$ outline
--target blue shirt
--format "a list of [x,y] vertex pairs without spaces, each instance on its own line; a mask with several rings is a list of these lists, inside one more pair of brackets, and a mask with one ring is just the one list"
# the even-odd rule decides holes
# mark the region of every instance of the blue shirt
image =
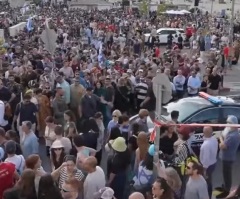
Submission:
[[26,158],[30,155],[34,154],[38,154],[39,152],[39,146],[38,139],[34,133],[32,131],[30,134],[26,135],[24,140],[21,143],[22,150],[24,158]]
[[64,99],[67,105],[68,104],[70,103],[70,86],[68,82],[64,80],[60,85],[58,82],[57,87],[61,87],[63,89],[64,93]]
[[119,124],[113,120],[111,120],[108,124],[107,129],[108,133],[111,133],[111,129],[117,126]]
[[240,142],[240,135],[238,131],[238,130],[230,132],[229,132],[226,137],[224,141],[224,143],[226,147],[226,149],[221,149],[219,155],[220,159],[226,161],[234,161],[236,159],[236,155]]

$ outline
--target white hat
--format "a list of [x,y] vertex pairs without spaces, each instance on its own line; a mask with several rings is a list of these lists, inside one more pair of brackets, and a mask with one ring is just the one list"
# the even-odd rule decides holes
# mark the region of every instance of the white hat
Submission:
[[61,141],[59,140],[55,140],[52,145],[51,148],[54,149],[60,148],[64,148],[64,147]]

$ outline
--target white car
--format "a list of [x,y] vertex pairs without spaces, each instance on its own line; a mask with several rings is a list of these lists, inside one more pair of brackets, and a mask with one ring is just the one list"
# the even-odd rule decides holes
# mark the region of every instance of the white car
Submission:
[[[174,39],[172,40],[177,42],[177,39],[179,35],[180,34],[181,34],[183,38],[184,41],[185,39],[185,33],[184,29],[176,28],[161,28],[157,30],[157,34],[159,37],[160,43],[162,44],[166,44],[167,42],[167,38],[170,33],[172,34],[174,38]],[[144,34],[145,36],[145,42],[148,42],[148,39],[150,35],[150,33]],[[177,34],[177,38],[176,36]]]

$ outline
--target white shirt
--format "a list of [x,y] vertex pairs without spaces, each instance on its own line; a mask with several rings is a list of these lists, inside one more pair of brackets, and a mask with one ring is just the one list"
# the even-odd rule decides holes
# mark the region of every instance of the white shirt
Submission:
[[19,172],[22,173],[25,167],[25,160],[23,156],[21,155],[17,155],[15,154],[14,156],[6,158],[5,162],[9,162],[14,164],[17,171],[21,171]]
[[216,163],[217,161],[217,160],[218,142],[216,138],[213,136],[209,138],[206,138],[201,146],[200,151],[200,161],[205,169],[206,169],[210,166]]
[[101,167],[97,166],[96,169],[96,171],[92,173],[88,173],[88,174],[84,182],[84,186],[83,184],[84,190],[84,199],[92,199],[94,198],[94,194],[100,190],[101,189],[105,187],[105,183],[106,183],[105,179],[105,175],[104,172]]
[[4,119],[5,109],[5,105],[3,101],[0,101],[0,126],[5,127],[8,123],[8,121]]

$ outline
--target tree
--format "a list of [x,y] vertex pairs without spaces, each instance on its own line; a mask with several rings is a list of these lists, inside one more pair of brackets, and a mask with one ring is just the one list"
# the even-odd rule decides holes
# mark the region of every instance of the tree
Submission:
[[149,1],[147,0],[142,0],[142,3],[141,1],[139,9],[141,13],[141,14],[146,15],[148,15],[149,9]]
[[166,12],[167,8],[166,4],[160,4],[159,6],[158,4],[157,13],[158,14],[165,12]]

